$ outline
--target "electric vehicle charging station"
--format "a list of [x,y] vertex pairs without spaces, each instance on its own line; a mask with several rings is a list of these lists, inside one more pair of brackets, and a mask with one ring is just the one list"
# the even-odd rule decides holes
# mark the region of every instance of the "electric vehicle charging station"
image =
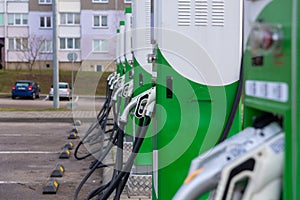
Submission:
[[[152,76],[152,64],[148,62],[147,58],[148,54],[152,53],[151,37],[151,0],[135,0],[132,2],[133,16],[132,20],[133,28],[132,33],[133,57],[134,73],[133,77],[134,85],[133,83],[134,89],[133,97],[137,96],[153,87]],[[138,174],[151,174],[152,170],[152,122],[148,128],[143,144],[140,150],[140,155],[137,155],[135,162],[135,167],[134,172]]]
[[125,49],[124,44],[124,39],[125,25],[125,21],[120,21],[119,24],[119,29],[117,29],[116,40],[116,71],[120,76],[120,77],[124,75],[124,68],[125,68],[123,64],[124,62],[124,53]]
[[133,13],[133,38],[132,36],[134,67],[134,96],[135,96],[151,88],[153,84],[152,77],[152,63],[148,62],[147,56],[152,53],[153,49],[151,42],[151,0],[133,0],[132,5]]
[[[138,176],[142,175],[146,172],[148,176],[146,182],[151,182],[151,177],[149,180],[149,172],[152,168],[151,164],[152,146],[151,139],[147,146],[148,154],[147,158],[143,155],[138,154],[143,145],[143,140],[150,140],[144,138],[152,118],[152,114],[154,113],[156,92],[155,88],[153,85],[143,92],[132,97],[133,85],[132,53],[131,41],[132,37],[131,22],[131,9],[127,8],[125,12],[126,21],[121,21],[119,30],[117,36],[116,60],[117,72],[110,75],[108,79],[108,85],[112,93],[112,104],[110,103],[114,111],[114,118],[115,120],[114,127],[109,139],[107,137],[105,140],[110,142],[103,150],[91,167],[91,171],[83,178],[80,184],[77,188],[74,195],[74,199],[77,199],[79,193],[83,185],[97,167],[104,167],[111,166],[112,163],[105,164],[103,160],[115,144],[117,147],[115,159],[113,178],[107,183],[105,187],[101,186],[93,191],[88,195],[88,199],[92,198],[103,190],[101,199],[107,199],[111,194],[113,190],[116,190],[115,198],[119,199],[121,194],[130,175],[131,169],[130,165],[135,165],[135,169],[133,171],[133,177],[136,173]],[[126,134],[130,135],[127,139],[132,140],[132,136],[134,136],[134,141],[132,145],[132,152],[126,163],[122,162],[127,160],[123,158],[124,154],[123,149],[124,141]],[[101,127],[102,131],[101,132],[102,134],[106,133],[105,128]],[[151,195],[149,191],[149,185],[147,195]],[[147,60],[147,53],[145,56],[145,60]],[[114,133],[114,128],[118,131]],[[105,177],[103,182],[107,182]],[[136,131],[131,128],[137,128]],[[117,183],[114,178],[118,179]],[[116,110],[116,102],[118,105]],[[137,191],[136,195],[141,191]],[[106,192],[106,187],[108,188]]]
[[[118,86],[119,90],[115,92],[114,96],[116,96],[115,102],[116,100],[117,102],[117,111],[118,115],[122,113],[127,103],[124,95],[122,98],[122,96],[123,88],[126,83],[128,83],[131,77],[129,77],[129,73],[126,72],[131,70],[131,67],[127,58],[129,58],[129,54],[125,52],[128,48],[128,43],[126,47],[126,44],[127,40],[126,35],[126,21],[120,21],[120,32],[117,36],[117,52],[119,57],[117,59],[117,69],[119,69],[120,76]],[[130,18],[131,12],[130,8],[129,10],[125,10],[125,13],[126,19]],[[131,26],[129,21],[129,26],[127,26],[127,28]],[[131,132],[127,130],[126,130],[125,132]]]
[[[163,1],[155,1],[154,14],[154,38],[156,42],[155,54],[153,58],[154,62],[154,67],[157,71],[156,87],[157,87],[156,129],[153,138],[154,142],[153,157],[154,170],[153,185],[154,193],[152,198],[163,200],[172,198],[183,182],[188,172],[190,163],[192,159],[212,147],[223,137],[222,133],[233,108],[239,83],[242,49],[242,3],[227,1],[181,1],[165,0]],[[238,109],[229,134],[237,133],[241,128],[241,110]]]
[[115,61],[116,67],[116,72],[117,74],[121,74],[120,63],[120,36],[121,38],[120,33],[120,29],[117,29],[116,34],[116,57]]
[[[132,141],[132,136],[137,137],[139,136],[135,135],[139,132],[140,125],[139,123],[141,115],[131,112],[127,112],[130,106],[138,99],[144,96],[148,96],[148,93],[154,89],[151,87],[139,94],[132,95],[134,82],[132,79],[134,78],[134,70],[132,67],[133,63],[132,48],[132,30],[131,26],[132,16],[130,8],[126,8],[125,13],[126,21],[124,22],[125,26],[124,32],[121,26],[120,31],[121,44],[124,37],[124,54],[122,54],[122,46],[120,52],[121,61],[124,55],[124,62],[125,68],[123,78],[124,76],[124,83],[115,91],[113,99],[114,102],[119,101],[118,107],[120,108],[118,112],[120,116],[119,122],[123,118],[124,114],[130,120],[126,120],[126,126],[120,128],[125,130],[126,141]],[[150,134],[150,139],[146,137],[144,140],[139,153],[142,152],[146,145],[146,147],[148,152],[144,154],[138,154],[135,159],[134,166],[132,173],[129,178],[135,180],[134,176],[139,176],[139,179],[143,180],[142,176],[146,174],[146,179],[148,179],[143,182],[151,182],[151,178],[149,179],[149,174],[152,169],[153,168],[148,166],[152,164],[152,149],[151,134]],[[146,101],[142,101],[141,105],[136,105],[139,113],[144,109]],[[117,159],[121,158],[123,153],[121,152],[119,146],[117,153]],[[138,192],[134,191],[136,187],[131,191],[129,187],[129,193],[133,193],[138,194]],[[118,168],[120,168],[122,161],[119,161]],[[137,138],[135,138],[134,143],[136,143]],[[142,188],[138,188],[139,192]],[[147,58],[146,54],[144,58]],[[137,185],[135,183],[131,185]],[[140,86],[138,85],[136,88]]]
[[[200,154],[206,152],[218,156],[210,148],[216,145],[223,136],[224,130],[231,112],[239,85],[240,68],[243,64],[244,76],[243,80],[244,90],[244,109],[243,118],[238,108],[229,135],[235,135],[219,144],[216,149],[229,144],[237,137],[241,147],[246,142],[253,142],[250,134],[250,138],[239,137],[242,118],[244,127],[251,127],[255,124],[258,130],[278,131],[275,140],[265,140],[265,134],[259,135],[264,139],[258,141],[259,152],[255,150],[254,154],[272,151],[274,147],[279,154],[283,152],[282,143],[278,146],[277,140],[283,141],[282,132],[284,132],[285,147],[282,200],[300,200],[298,168],[299,163],[298,159],[298,121],[299,113],[297,100],[299,96],[297,89],[300,85],[298,81],[299,74],[298,70],[299,44],[298,28],[297,24],[300,18],[297,0],[286,2],[282,0],[248,0],[234,3],[226,0],[209,2],[196,0],[188,1],[180,0],[171,2],[171,0],[155,1],[154,14],[154,38],[156,42],[153,57],[153,67],[157,73],[157,77],[153,75],[152,66],[147,61],[147,55],[151,53],[151,28],[151,24],[148,20],[151,16],[151,0],[133,1],[133,58],[125,48],[117,60],[120,75],[132,69],[129,62],[133,59],[134,73],[127,73],[133,75],[134,89],[134,98],[152,88],[152,78],[156,78],[156,123],[153,129],[153,169],[153,199],[171,199],[182,184],[189,171],[189,163]],[[135,165],[152,164],[142,157],[137,156]],[[243,160],[238,158],[224,171],[220,170],[222,174],[228,174],[235,164]],[[126,36],[122,43],[127,45],[126,28],[121,26],[119,32]],[[274,129],[264,125],[275,120],[278,125]],[[281,154],[277,160],[269,159],[280,167]],[[248,128],[240,133],[258,131]],[[140,34],[139,28],[143,29],[146,23],[145,31]],[[274,199],[280,195],[277,188]],[[201,199],[208,198],[206,193]],[[237,152],[241,148],[232,148]],[[212,169],[217,169],[210,165],[206,165]],[[138,48],[145,46],[145,51]],[[277,179],[280,174],[274,173]],[[280,11],[280,15],[273,14]],[[212,164],[218,165],[218,161]]]
[[[235,198],[221,189],[227,188],[225,183],[221,181],[217,184],[221,185],[218,190],[214,199],[274,199],[295,200],[300,198],[299,187],[299,163],[298,159],[299,155],[299,149],[298,145],[299,141],[299,114],[298,103],[299,95],[298,91],[299,83],[299,66],[298,62],[299,54],[299,40],[300,42],[298,22],[300,18],[298,10],[299,6],[297,1],[284,1],[280,0],[276,1],[261,0],[259,1],[244,1],[244,48],[245,52],[243,56],[244,78],[244,127],[248,127],[244,131],[252,127],[259,129],[257,133],[265,137],[264,127],[268,124],[277,123],[282,130],[281,139],[270,142],[266,141],[259,145],[256,151],[248,153],[252,157],[258,156],[262,157],[262,163],[254,162],[253,175],[248,175],[249,180],[242,192]],[[204,172],[197,171],[202,165],[198,162],[206,155],[202,155],[193,161],[190,175],[196,173],[192,183],[191,187]],[[202,192],[198,184],[194,191],[190,187],[184,184],[174,199],[182,198],[181,194],[193,193],[192,191]],[[235,169],[230,167],[219,169],[224,174],[230,175],[230,179],[234,180],[237,185],[242,173],[234,175],[239,178],[235,178],[228,170]],[[208,187],[211,182],[202,186],[208,190],[214,189]],[[269,130],[269,134],[276,134],[277,130]],[[268,154],[262,148],[268,148],[271,150]],[[234,160],[230,165],[240,166]],[[236,190],[236,185],[230,185],[230,188]],[[273,15],[278,12],[282,13],[279,15]],[[253,141],[254,137],[251,137],[249,141]],[[278,160],[282,153],[282,160]],[[223,143],[230,142],[231,138]],[[206,162],[202,160],[202,164]]]
[[[125,62],[124,60],[125,70],[125,82],[123,86],[122,94],[121,95],[123,100],[121,106],[124,107],[120,110],[123,110],[126,106],[131,97],[132,93],[133,77],[134,72],[133,68],[132,47],[132,9],[130,8],[126,8],[125,11],[125,16],[126,20],[125,21],[124,42],[124,54]],[[130,135],[134,135],[133,122],[132,124],[131,122],[126,125],[126,129],[125,133]]]
[[300,199],[299,152],[299,107],[299,76],[299,45],[300,41],[298,24],[300,19],[298,0],[287,1],[279,0],[273,1],[261,0],[259,1],[245,1],[245,17],[244,21],[245,31],[245,48],[247,48],[244,58],[244,84],[245,98],[244,102],[245,108],[245,127],[253,125],[252,118],[264,116],[272,116],[282,122],[283,131],[285,132],[285,156],[283,176],[283,194],[282,199],[287,200],[293,200]]

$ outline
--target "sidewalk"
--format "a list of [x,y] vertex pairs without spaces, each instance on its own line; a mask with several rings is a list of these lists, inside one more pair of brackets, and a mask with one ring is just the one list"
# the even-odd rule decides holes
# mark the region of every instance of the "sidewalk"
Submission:
[[4,111],[0,112],[0,122],[53,122],[60,122],[71,123],[75,120],[87,121],[91,121],[96,118],[96,113],[93,111]]

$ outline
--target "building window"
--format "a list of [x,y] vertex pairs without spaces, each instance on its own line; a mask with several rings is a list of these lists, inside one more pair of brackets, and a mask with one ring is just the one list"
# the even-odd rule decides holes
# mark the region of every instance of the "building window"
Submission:
[[39,0],[39,4],[52,4],[52,0]]
[[80,24],[80,14],[78,13],[61,13],[60,16],[60,24],[65,25],[75,25]]
[[96,71],[98,72],[102,72],[103,70],[103,66],[99,64],[97,64],[96,67]]
[[40,51],[42,53],[52,53],[52,41],[50,40],[44,40],[41,42]]
[[9,13],[11,14],[8,14],[8,25],[13,25],[17,26],[28,25],[28,14],[13,13]]
[[108,17],[105,15],[94,15],[93,18],[93,26],[96,27],[107,27],[108,25],[108,19],[107,21]]
[[27,50],[28,48],[28,39],[26,38],[9,38],[8,41],[9,46],[9,50],[14,50],[18,51],[23,50]]
[[0,26],[3,26],[4,24],[4,13],[0,13]]
[[124,0],[124,3],[132,3],[132,0]]
[[92,0],[93,3],[108,3],[110,1],[108,0]]
[[41,16],[40,19],[40,28],[51,28],[52,27],[51,18],[50,16]]
[[80,38],[60,38],[60,49],[68,49],[70,50],[75,49],[80,49]]
[[106,40],[93,40],[93,51],[96,52],[108,52],[108,41]]

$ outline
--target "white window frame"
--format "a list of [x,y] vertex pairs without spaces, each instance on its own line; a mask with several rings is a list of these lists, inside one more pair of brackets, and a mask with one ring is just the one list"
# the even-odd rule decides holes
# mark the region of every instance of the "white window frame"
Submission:
[[[39,27],[42,29],[51,29],[52,27],[52,17],[50,16],[40,16],[40,22]],[[50,18],[50,27],[47,26],[47,18]],[[41,26],[41,21],[43,17],[44,25],[46,26]]]
[[42,53],[52,53],[53,51],[53,47],[52,49],[53,45],[52,47],[53,43],[52,40],[43,40],[42,42],[41,40],[40,51]]
[[[62,37],[64,38],[60,38],[60,50],[79,50],[81,47],[81,43],[80,38],[74,38]],[[68,42],[71,41],[72,43],[72,47],[70,48],[68,48]],[[64,43],[64,48],[62,48],[61,43],[63,39],[65,41],[63,41]],[[76,41],[79,42],[79,46],[77,49],[76,46]]]
[[[28,38],[8,38],[8,42],[9,46],[8,45],[9,50],[14,51],[19,51],[28,50]],[[11,40],[13,43],[13,47],[11,48],[10,44]],[[24,46],[25,40],[27,45],[25,48]],[[17,40],[20,40],[20,43],[17,42]]]
[[[39,4],[52,4],[52,0],[39,0]],[[48,2],[47,3],[47,1],[48,1]]]
[[[8,13],[8,22],[8,26],[28,26],[28,14],[26,13]],[[13,23],[11,24],[10,25],[10,21],[9,19],[12,19]],[[17,20],[20,20],[20,23],[17,23]],[[24,23],[25,21],[26,19],[26,23]],[[17,17],[19,16],[20,18]],[[13,18],[10,18],[11,17]]]
[[128,3],[126,4],[132,3],[132,0],[124,0],[124,3]]
[[[75,25],[80,25],[80,20],[81,22],[80,17],[80,13],[73,13],[67,12],[63,12],[61,13],[60,14],[60,25],[68,25],[68,26],[72,25],[70,26]],[[79,18],[79,23],[76,23],[76,16],[78,16],[79,17],[78,20]],[[68,21],[70,18],[72,22],[70,24]],[[65,16],[64,21],[63,23],[62,17]]]
[[[92,51],[98,53],[108,53],[109,51],[109,45],[108,40],[102,39],[93,39],[92,44],[92,49],[93,47]],[[108,43],[105,45],[107,45],[107,49],[104,49],[103,45],[103,41],[104,42]],[[99,47],[98,45],[97,47],[95,42],[99,42]]]
[[[95,14],[97,15],[93,15],[93,27],[96,28],[108,28],[108,15]],[[97,27],[95,24],[95,17],[99,17],[99,24]],[[106,26],[104,25],[102,25],[102,21],[103,21],[102,17],[106,17]]]
[[92,3],[109,3],[109,0],[92,0]]

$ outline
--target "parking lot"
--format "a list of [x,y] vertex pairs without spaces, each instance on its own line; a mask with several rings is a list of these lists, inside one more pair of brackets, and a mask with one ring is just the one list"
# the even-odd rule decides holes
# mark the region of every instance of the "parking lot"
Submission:
[[[1,130],[0,137],[0,188],[1,200],[10,200],[15,199],[30,200],[34,199],[43,200],[49,200],[53,199],[68,200],[73,198],[74,191],[79,182],[87,172],[90,162],[86,160],[82,161],[77,161],[72,155],[70,159],[58,159],[64,145],[67,141],[67,137],[72,127],[70,123],[0,123]],[[48,180],[53,168],[59,163],[63,164],[65,168],[65,173],[63,177],[57,179],[60,185],[56,195],[43,195],[42,190]],[[99,185],[101,179],[96,173],[83,189],[82,194],[86,195],[87,192]],[[83,196],[78,199],[84,199]]]
[[[21,98],[13,99],[8,95],[2,95],[0,98],[0,108],[4,108],[0,113],[0,172],[0,200],[7,200],[17,199],[28,200],[36,199],[41,200],[49,200],[53,199],[66,200],[72,199],[75,191],[82,178],[88,173],[91,162],[94,161],[94,156],[81,161],[76,160],[73,154],[75,150],[71,150],[71,157],[68,159],[58,159],[63,147],[69,140],[67,139],[73,127],[73,123],[75,119],[80,119],[82,123],[79,127],[79,136],[83,136],[91,121],[95,119],[95,115],[103,105],[104,101],[103,97],[84,96],[80,97],[76,96],[72,101],[60,100],[60,108],[66,108],[59,111],[53,111],[53,101],[48,100],[47,95],[43,95],[38,99]],[[105,169],[104,177],[100,170],[97,170],[86,183],[79,194],[78,199],[84,199],[91,191],[100,186],[102,179],[106,182],[111,178],[112,169]],[[62,178],[56,178],[59,185],[57,194],[43,194],[43,188],[50,179],[50,175],[57,164],[62,164],[66,170]],[[129,199],[149,199],[151,196],[137,196],[131,195]],[[126,189],[120,199],[128,199],[129,195]],[[79,139],[73,140],[75,147],[78,143]],[[70,104],[76,106],[71,109]],[[114,162],[109,159],[108,163]]]
[[[73,116],[73,109],[67,109],[63,111],[38,111],[41,109],[49,109],[53,107],[53,101],[49,101],[46,95],[42,95],[39,99],[32,100],[27,98],[22,98],[12,99],[8,96],[2,96],[0,99],[0,108],[12,109],[15,111],[4,111],[0,112],[1,117],[0,124],[0,172],[0,200],[10,200],[15,199],[30,200],[34,199],[43,200],[59,199],[66,200],[73,199],[74,191],[84,175],[88,172],[90,163],[95,159],[93,158],[81,161],[77,161],[71,153],[70,159],[59,159],[63,146],[67,143],[69,134],[73,127],[70,122]],[[53,195],[42,195],[43,188],[50,179],[50,174],[57,164],[63,164],[65,171],[63,178],[56,178],[60,185],[57,194]],[[73,102],[77,104],[77,110],[87,110],[101,106],[103,102],[102,98],[84,97],[80,98],[76,97]],[[101,180],[100,174],[95,174],[83,188],[81,193],[78,199],[83,199],[92,189],[98,186]],[[72,101],[60,100],[60,108],[67,108]],[[75,146],[79,140],[73,140]],[[22,109],[29,109],[32,111],[22,111]],[[63,120],[66,118],[70,120]]]

